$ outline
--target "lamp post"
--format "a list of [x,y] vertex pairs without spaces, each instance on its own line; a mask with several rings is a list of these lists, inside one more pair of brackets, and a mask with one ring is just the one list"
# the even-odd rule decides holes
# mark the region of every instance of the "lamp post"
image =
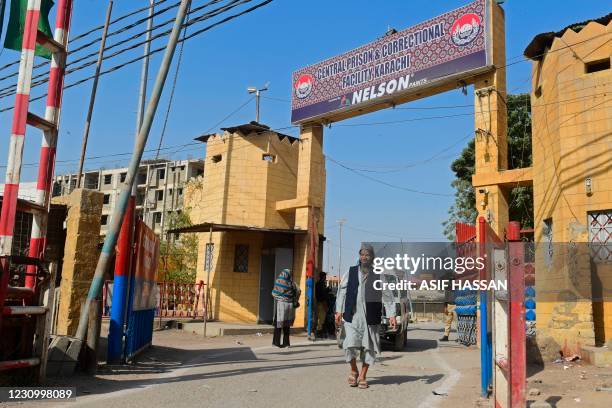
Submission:
[[256,99],[256,122],[259,123],[260,117],[260,98],[261,92],[269,90],[268,89],[269,83],[267,83],[261,88],[254,87],[252,86],[247,88],[247,90],[249,94],[253,94],[254,92]]

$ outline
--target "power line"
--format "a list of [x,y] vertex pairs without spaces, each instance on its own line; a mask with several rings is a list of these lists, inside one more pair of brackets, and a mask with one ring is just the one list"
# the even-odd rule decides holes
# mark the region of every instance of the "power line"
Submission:
[[[206,134],[237,113],[245,107],[253,100],[252,96],[243,103],[204,132]],[[572,98],[559,101],[554,101],[542,104],[534,105],[534,108],[550,105],[559,105],[581,99],[590,99],[597,96],[604,96],[608,94],[604,93],[600,93],[576,98]],[[158,150],[163,151],[167,151],[175,149],[180,149],[170,154],[181,152],[190,147],[201,146],[201,142],[191,142],[187,143],[174,145],[163,147]],[[132,154],[132,152],[122,152],[120,153],[112,153],[104,155],[90,156],[86,158],[87,161],[114,157],[128,156]],[[278,132],[290,129],[298,129],[300,126],[288,126],[284,127],[274,127],[269,130]],[[77,162],[77,160],[59,160],[55,163],[64,163]],[[38,166],[37,162],[26,163],[22,166]],[[425,117],[423,118],[414,118],[420,120],[430,120],[438,117]],[[158,151],[156,149],[147,149],[145,153]],[[355,168],[356,171],[368,171],[367,169],[363,169]],[[0,165],[0,168],[7,167],[4,165]],[[437,153],[435,156],[445,151]],[[449,146],[447,149],[451,148],[453,146]],[[599,84],[603,86],[607,84]]]
[[[149,5],[116,18],[110,22],[109,26],[110,26],[131,16],[147,10],[151,7]],[[100,25],[84,33],[78,35],[70,39],[69,44],[86,37],[87,36],[92,33],[103,29],[104,25]],[[97,37],[95,40],[87,44],[69,52],[69,55],[88,47],[100,41],[101,37]],[[12,66],[17,66],[21,62],[17,59],[0,67],[0,72]],[[36,69],[48,65],[48,62],[44,62],[36,65],[32,68]],[[162,10],[167,11],[178,6],[180,4],[180,0],[172,6]],[[151,5],[154,7],[170,0],[158,0],[158,2]],[[143,21],[139,19],[138,24],[142,23]],[[2,77],[0,81],[5,79],[7,77]],[[17,74],[13,74],[12,76]]]
[[382,185],[407,192],[425,195],[437,196],[446,197],[453,196],[453,194],[448,194],[432,192],[424,191],[405,187],[396,185],[364,174],[357,170],[343,164],[335,160],[328,155],[326,155],[326,159],[339,166],[358,175],[371,181],[373,181]]
[[[274,0],[266,0],[258,4],[233,15],[226,17],[221,20],[196,31],[188,36],[184,39],[179,40],[179,43],[186,41],[202,33],[227,22],[243,15],[247,14],[272,2]],[[116,71],[128,65],[132,64],[152,55],[156,54],[165,50],[165,45],[152,51],[146,55],[142,55],[136,58],[132,59],[101,72],[100,76]],[[64,90],[74,87],[91,80],[95,76],[90,76],[85,78],[64,86]],[[46,98],[46,94],[30,99],[30,102],[32,102]],[[8,111],[13,109],[13,106],[10,106],[0,109],[0,113]],[[14,92],[6,94],[0,95],[0,98],[6,97],[14,94]],[[47,81],[39,81],[38,85],[39,85]],[[111,53],[108,57],[112,57]]]
[[[174,97],[180,68],[183,56],[184,51],[184,47],[185,41],[181,42],[181,43],[178,57],[172,85],[167,108],[165,115],[159,142],[156,154],[156,160],[159,156],[160,150],[162,146],[164,137],[166,132],[168,121]],[[183,30],[183,41],[187,34],[187,26],[185,26]],[[191,4],[190,2],[189,8],[191,9]],[[189,9],[188,14],[192,11]]]
[[[253,1],[254,0],[231,0],[228,4],[212,10],[185,22],[182,27],[187,27],[200,22],[217,16],[237,6]],[[115,44],[105,47],[104,51],[107,51],[141,36],[159,27],[173,23],[175,19],[172,19],[153,27],[150,31],[147,29],[136,34]],[[114,58],[128,51],[139,48],[150,41],[146,39],[109,54],[105,54],[103,60]],[[36,87],[48,82],[49,75],[46,71],[35,76],[31,79],[39,79],[31,83],[31,87]],[[66,70],[66,75],[76,72],[95,64],[96,60],[89,60],[80,65]],[[0,89],[0,98],[13,95],[15,87],[14,84]],[[98,54],[94,52],[67,64],[67,68]],[[171,29],[152,35],[151,41],[170,35]],[[223,0],[212,0],[203,5],[196,8],[191,11],[192,12],[205,8]],[[158,52],[165,50],[165,46],[159,48]],[[16,73],[3,78],[7,78],[18,75]],[[146,22],[150,18],[146,18],[141,20]],[[162,11],[157,11],[157,15]],[[109,32],[109,36],[113,34]],[[46,64],[38,64],[41,66]],[[146,56],[141,56],[141,59]],[[181,42],[185,41],[184,38]]]
[[[419,161],[399,166],[389,167],[385,170],[378,170],[359,168],[354,168],[355,170],[363,172],[378,173],[392,173],[397,172],[431,162],[437,159],[448,158],[448,156],[444,156],[440,157],[441,154],[446,152],[464,141],[472,136],[472,133],[471,133],[461,138],[445,148],[439,151],[433,155],[426,159]],[[449,157],[453,157],[453,155]]]

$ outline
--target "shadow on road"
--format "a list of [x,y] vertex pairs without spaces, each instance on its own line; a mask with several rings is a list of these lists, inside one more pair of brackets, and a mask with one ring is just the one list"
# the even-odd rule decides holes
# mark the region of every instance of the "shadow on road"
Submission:
[[383,376],[369,380],[367,381],[371,384],[376,384],[389,385],[393,384],[398,385],[409,382],[420,381],[427,384],[431,384],[437,382],[445,376],[442,374],[433,374],[435,375],[413,376],[407,375]]
[[[212,349],[185,350],[159,346],[155,346],[144,351],[135,363],[123,365],[102,366],[95,377],[88,376],[83,374],[64,378],[52,378],[50,382],[56,386],[64,384],[77,387],[77,396],[101,394],[122,390],[141,389],[154,385],[175,383],[264,373],[288,369],[331,366],[346,364],[339,353],[338,358],[331,361],[321,361],[326,356],[318,357],[291,359],[265,359],[266,354],[283,354],[300,353],[300,350],[290,350],[279,353],[264,353],[256,356],[250,347],[232,347]],[[206,372],[190,373],[186,370],[201,368]],[[235,367],[237,364],[246,364],[250,366]],[[226,367],[230,368],[218,370],[220,366]],[[208,366],[211,366],[211,371],[206,371]],[[132,376],[140,378],[130,378],[126,376]]]

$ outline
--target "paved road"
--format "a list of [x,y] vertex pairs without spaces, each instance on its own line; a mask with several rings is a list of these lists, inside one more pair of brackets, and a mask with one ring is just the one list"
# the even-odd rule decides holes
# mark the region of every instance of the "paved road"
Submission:
[[421,324],[410,330],[408,346],[402,353],[384,350],[381,362],[369,370],[370,389],[364,390],[347,387],[348,365],[344,363],[341,352],[333,341],[309,342],[303,337],[295,337],[291,349],[278,349],[270,346],[270,336],[238,336],[205,340],[193,334],[177,332],[156,333],[156,347],[145,355],[139,364],[128,369],[107,368],[94,380],[83,377],[78,379],[80,397],[70,407],[205,407],[352,407],[436,407],[451,397],[435,396],[432,391],[457,397],[456,392],[466,393],[473,401],[478,395],[478,353],[476,349],[467,349],[453,342],[439,346],[436,340],[441,334],[441,326],[437,324]]

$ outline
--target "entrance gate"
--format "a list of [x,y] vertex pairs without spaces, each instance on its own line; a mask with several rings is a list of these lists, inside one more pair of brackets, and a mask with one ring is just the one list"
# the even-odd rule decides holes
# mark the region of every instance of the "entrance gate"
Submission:
[[[394,31],[371,43],[313,65],[300,69],[293,73],[292,122],[300,126],[301,151],[299,156],[297,197],[277,204],[277,210],[295,210],[295,227],[308,229],[312,237],[316,231],[310,223],[313,213],[323,208],[325,193],[319,176],[324,173],[323,140],[323,127],[339,121],[455,89],[474,85],[476,167],[472,182],[476,187],[477,207],[480,215],[477,230],[477,256],[487,256],[487,265],[480,273],[479,279],[488,280],[505,272],[512,283],[518,273],[513,262],[520,259],[513,251],[519,251],[518,246],[510,245],[507,251],[500,236],[508,225],[508,205],[503,186],[492,182],[502,170],[508,169],[507,145],[505,23],[504,11],[495,0],[477,0],[406,30]],[[524,363],[509,364],[509,360],[525,361],[524,292],[519,295],[512,291],[525,286],[523,280],[511,290],[508,297],[482,290],[479,294],[479,315],[483,395],[488,395],[493,387],[503,387],[508,397],[495,393],[497,407],[514,406],[524,397]],[[494,258],[507,268],[496,270],[492,262]],[[322,232],[323,216],[315,226]],[[499,356],[494,369],[493,349]],[[307,291],[306,305],[310,304],[311,293]],[[502,339],[494,344],[496,334]],[[492,326],[494,316],[499,322]]]
[[[139,219],[136,224],[135,239],[136,250],[132,259],[128,283],[129,287],[127,291],[119,290],[118,286],[123,285],[127,279],[120,275],[115,277],[114,292],[114,297],[111,308],[111,319],[108,340],[108,351],[107,358],[108,362],[125,361],[131,360],[142,350],[151,344],[155,311],[158,303],[156,297],[159,296],[156,281],[160,242],[154,231]],[[124,330],[124,324],[127,319],[127,327]],[[127,318],[123,320],[124,312]],[[126,292],[128,296],[121,296]]]

